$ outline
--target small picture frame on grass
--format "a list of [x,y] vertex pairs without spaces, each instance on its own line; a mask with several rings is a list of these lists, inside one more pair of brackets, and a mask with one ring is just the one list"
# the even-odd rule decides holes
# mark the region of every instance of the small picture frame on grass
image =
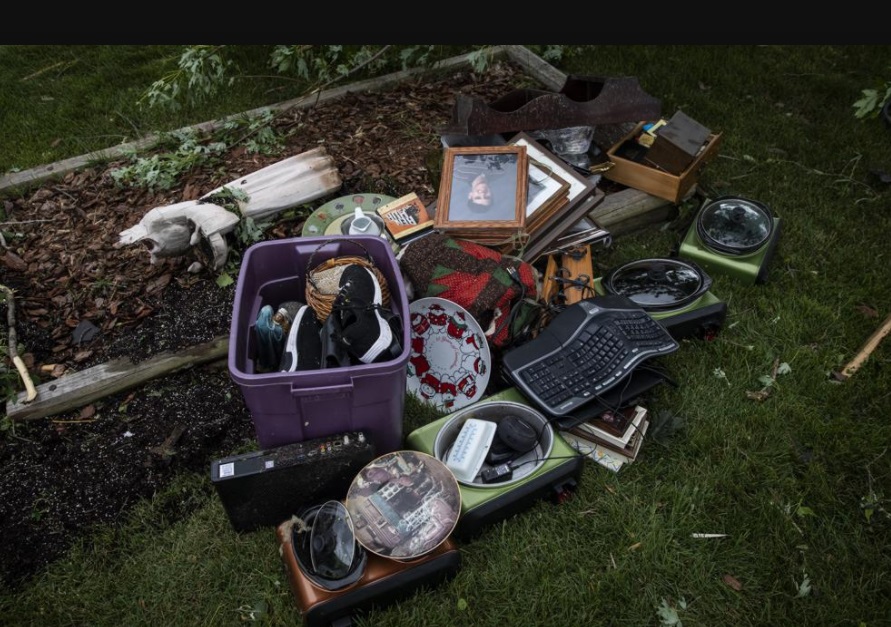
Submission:
[[402,241],[420,232],[433,227],[434,221],[427,209],[416,193],[412,192],[377,208],[377,213],[383,221],[388,232],[394,241]]
[[444,160],[436,213],[434,222],[437,228],[523,228],[526,216],[527,177],[528,173],[526,150],[525,146],[485,146],[481,147],[450,147],[445,149]]

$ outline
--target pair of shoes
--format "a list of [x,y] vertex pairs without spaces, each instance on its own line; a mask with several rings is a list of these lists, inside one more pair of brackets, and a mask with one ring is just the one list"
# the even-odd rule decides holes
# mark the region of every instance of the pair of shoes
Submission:
[[322,351],[328,364],[335,366],[349,365],[350,359],[366,364],[397,358],[402,349],[400,338],[398,317],[383,308],[381,287],[375,275],[370,269],[358,264],[351,264],[345,268],[340,279],[338,292],[322,334],[323,340]]
[[[321,354],[322,344],[321,335],[322,325],[318,320],[313,309],[305,304],[296,302],[297,306],[287,321],[288,331],[278,367],[280,372],[295,372],[299,370],[306,370],[319,369],[321,365]],[[281,309],[279,313],[290,314],[290,310],[284,313]]]

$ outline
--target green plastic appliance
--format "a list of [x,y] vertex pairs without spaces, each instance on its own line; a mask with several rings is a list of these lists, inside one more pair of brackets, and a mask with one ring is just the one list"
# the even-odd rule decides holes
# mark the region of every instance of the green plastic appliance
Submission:
[[746,284],[758,284],[767,281],[768,268],[776,248],[781,228],[781,221],[764,203],[737,196],[722,196],[712,200],[705,200],[679,248],[678,256],[695,262],[714,275],[728,275]]
[[517,389],[512,387],[499,392],[408,433],[406,444],[408,448],[432,455],[443,461],[451,443],[455,440],[465,420],[474,417],[497,421],[501,415],[516,411],[515,405],[521,406],[528,416],[538,415],[537,427],[544,427],[536,451],[530,454],[533,458],[516,469],[512,477],[503,481],[486,484],[477,479],[471,484],[458,481],[461,494],[461,513],[454,533],[455,537],[467,539],[483,529],[508,518],[530,507],[537,501],[551,498],[557,503],[573,492],[580,479],[585,459],[567,444],[544,416],[537,411]]
[[616,294],[628,297],[664,326],[676,340],[691,337],[710,340],[722,329],[728,306],[710,291],[713,279],[694,262],[675,258],[646,258],[632,261],[612,269],[593,281],[596,295]]

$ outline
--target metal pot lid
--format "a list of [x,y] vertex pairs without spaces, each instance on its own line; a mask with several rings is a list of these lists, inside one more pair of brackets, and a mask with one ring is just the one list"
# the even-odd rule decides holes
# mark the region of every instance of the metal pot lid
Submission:
[[670,258],[653,258],[637,260],[616,268],[607,273],[601,283],[607,292],[625,296],[647,311],[656,310],[676,309],[687,305],[696,300],[711,287],[711,278],[694,263]]
[[753,252],[762,247],[770,238],[774,225],[774,220],[769,210],[762,203],[738,197],[725,197],[714,200],[702,208],[697,219],[697,231],[704,244],[719,251],[734,254],[745,254]]

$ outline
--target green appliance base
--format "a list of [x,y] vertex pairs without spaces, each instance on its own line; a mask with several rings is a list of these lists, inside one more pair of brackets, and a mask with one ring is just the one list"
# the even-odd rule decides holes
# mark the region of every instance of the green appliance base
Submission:
[[692,261],[700,265],[707,272],[713,276],[720,274],[730,276],[745,284],[751,285],[765,283],[767,279],[769,265],[775,251],[781,228],[781,219],[775,217],[773,230],[769,239],[761,248],[750,254],[737,256],[730,254],[723,254],[708,248],[702,241],[696,231],[695,222],[689,229],[678,250],[678,256]]
[[[496,484],[477,487],[458,483],[461,494],[461,513],[453,536],[461,539],[467,539],[493,524],[503,521],[527,509],[541,499],[552,499],[557,503],[575,489],[581,477],[585,458],[581,456],[565,442],[555,429],[550,455],[541,466],[522,479],[503,486]],[[436,438],[440,430],[451,418],[452,413],[407,434],[406,444],[409,449],[433,455]],[[509,388],[477,402],[510,401],[532,406],[516,388]]]
[[[726,318],[727,308],[726,303],[718,298],[709,290],[704,293],[692,303],[675,310],[652,312],[648,312],[652,318],[656,320],[666,328],[675,340],[679,340],[689,337],[694,337],[702,339],[711,339],[720,331]],[[602,278],[596,278],[594,282],[595,294],[600,295],[607,294],[602,285]]]

